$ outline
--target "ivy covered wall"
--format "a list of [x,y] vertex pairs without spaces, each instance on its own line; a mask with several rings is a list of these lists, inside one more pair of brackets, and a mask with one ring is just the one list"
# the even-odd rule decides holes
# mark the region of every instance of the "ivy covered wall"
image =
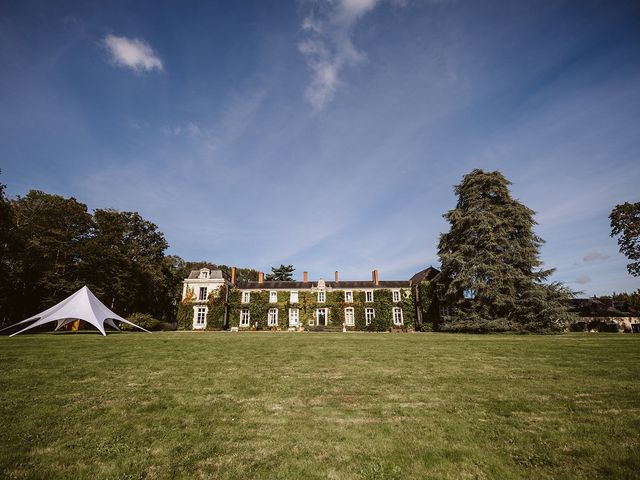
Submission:
[[[328,308],[327,326],[342,327],[345,320],[345,308],[354,307],[354,326],[348,326],[346,330],[385,331],[393,328],[393,307],[400,307],[403,311],[404,328],[414,328],[415,314],[412,294],[410,289],[400,289],[401,297],[401,302],[393,302],[392,291],[387,289],[374,289],[374,302],[365,302],[365,291],[353,291],[353,302],[345,302],[344,290],[327,291],[325,302],[317,302],[317,292],[298,290],[298,303],[290,303],[290,290],[277,290],[277,303],[269,303],[269,291],[250,290],[250,303],[241,303],[242,292],[238,290],[232,290],[229,297],[230,313],[230,327],[239,327],[241,309],[248,309],[250,313],[250,328],[255,328],[256,321],[259,329],[271,329],[268,325],[268,311],[272,308],[278,308],[278,322],[277,329],[289,329],[289,308],[299,308],[300,327],[308,328],[316,323],[315,313],[318,308]],[[375,308],[375,317],[370,325],[366,325],[365,316],[365,308]]]
[[[228,290],[226,285],[210,294],[207,301],[195,301],[195,296],[188,292],[187,296],[180,304],[178,310],[178,329],[189,330],[193,328],[194,307],[207,306],[206,330],[220,330],[225,328],[225,301],[228,306],[228,327],[240,327],[240,313],[242,309],[248,309],[250,313],[250,325],[245,329],[256,329],[265,330],[272,329],[285,330],[289,328],[289,308],[299,309],[299,326],[306,329],[316,325],[315,311],[319,308],[328,308],[327,327],[342,327],[345,321],[345,308],[350,307],[354,308],[354,326],[346,326],[346,330],[373,331],[387,331],[393,328],[413,329],[415,325],[415,308],[413,290],[406,288],[400,289],[400,301],[394,303],[392,289],[374,289],[374,302],[366,302],[365,291],[353,291],[353,302],[345,302],[345,290],[326,291],[326,302],[318,303],[316,291],[298,290],[298,303],[290,303],[290,290],[277,290],[277,302],[270,303],[270,291],[250,290],[250,303],[242,303],[242,290],[233,288]],[[393,307],[401,307],[403,314],[403,326],[396,326],[393,322]],[[268,311],[273,308],[278,309],[278,322],[276,327],[268,326]],[[365,308],[374,308],[375,316],[370,325],[366,325]],[[430,292],[427,286],[424,291],[420,291],[421,298],[427,299]],[[429,302],[423,303],[429,308]]]

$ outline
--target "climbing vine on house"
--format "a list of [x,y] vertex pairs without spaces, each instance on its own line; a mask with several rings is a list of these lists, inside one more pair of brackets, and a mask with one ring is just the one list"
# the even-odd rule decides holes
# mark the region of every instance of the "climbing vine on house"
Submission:
[[[392,290],[386,289],[374,289],[374,302],[365,302],[365,291],[353,291],[353,302],[345,302],[344,290],[326,291],[325,302],[317,302],[317,292],[302,290],[298,291],[298,303],[290,303],[290,291],[277,290],[277,302],[270,303],[270,291],[251,290],[249,303],[241,303],[242,291],[233,289],[229,292],[229,327],[240,327],[240,314],[243,309],[248,310],[250,315],[250,325],[246,328],[263,330],[268,329],[287,329],[289,325],[289,309],[298,308],[300,326],[307,328],[317,325],[316,312],[319,307],[328,309],[327,327],[343,327],[345,320],[345,308],[354,307],[354,326],[347,326],[346,330],[381,331],[386,331],[394,328],[393,319],[393,307],[402,307],[404,321],[403,328],[413,328],[415,319],[412,293],[410,289],[400,289],[401,297],[400,302],[393,302]],[[277,326],[268,326],[268,311],[275,307],[278,311]],[[370,325],[366,325],[365,314],[365,308],[375,308],[375,316]]]

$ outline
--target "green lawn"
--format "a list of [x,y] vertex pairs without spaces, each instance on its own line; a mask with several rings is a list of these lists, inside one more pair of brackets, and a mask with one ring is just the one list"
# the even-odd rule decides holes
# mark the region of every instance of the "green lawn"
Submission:
[[213,333],[172,332],[147,334],[114,334],[105,338],[91,334],[43,334],[0,338],[0,478],[309,478],[328,479],[388,478],[481,479],[640,478],[640,335],[607,334],[548,336],[480,336],[435,334]]

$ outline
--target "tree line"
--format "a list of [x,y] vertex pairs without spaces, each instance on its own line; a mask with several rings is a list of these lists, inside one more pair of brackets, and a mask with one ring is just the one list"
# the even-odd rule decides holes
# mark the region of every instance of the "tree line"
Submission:
[[[75,199],[33,190],[24,196],[8,199],[5,193],[5,185],[0,184],[0,325],[5,326],[28,317],[51,306],[86,285],[109,307],[124,317],[137,313],[146,313],[159,320],[169,323],[174,323],[183,280],[191,270],[206,266],[229,272],[230,267],[202,262],[188,262],[175,255],[166,255],[168,244],[158,226],[135,213],[111,209],[97,209],[90,213],[86,205]],[[238,269],[238,279],[243,280],[257,280],[257,271],[250,269]]]
[[[86,285],[108,306],[123,316],[144,313],[167,323],[174,323],[181,294],[182,281],[193,270],[205,267],[221,270],[230,278],[230,266],[202,262],[188,262],[175,255],[166,255],[168,244],[158,226],[135,213],[102,208],[90,212],[86,205],[75,199],[33,190],[26,195],[8,199],[5,194],[5,186],[0,183],[0,325],[6,325],[25,318],[47,308]],[[572,292],[560,283],[547,281],[554,270],[543,268],[539,250],[545,241],[534,233],[534,212],[511,196],[509,189],[510,183],[500,172],[486,172],[476,169],[463,177],[462,182],[454,187],[458,198],[456,207],[443,215],[450,225],[449,231],[441,235],[438,248],[442,271],[435,280],[435,293],[443,308],[441,330],[482,332],[499,331],[547,332],[561,329],[571,317],[569,302]],[[640,203],[625,203],[614,208],[610,216],[612,236],[618,236],[620,251],[630,259],[629,274],[640,275]],[[290,264],[272,268],[267,280],[291,280],[294,269]],[[237,281],[258,280],[258,271],[241,267],[236,274]],[[631,293],[630,302],[637,302],[637,293]]]

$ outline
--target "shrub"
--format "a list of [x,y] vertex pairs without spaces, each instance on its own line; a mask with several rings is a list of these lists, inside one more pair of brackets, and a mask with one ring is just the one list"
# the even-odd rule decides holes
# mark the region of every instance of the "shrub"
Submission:
[[[130,315],[127,319],[131,322],[141,327],[151,331],[169,330],[173,329],[171,325],[165,322],[163,322],[153,317],[150,314],[137,312]],[[123,323],[119,326],[123,330],[136,330],[133,326]]]

